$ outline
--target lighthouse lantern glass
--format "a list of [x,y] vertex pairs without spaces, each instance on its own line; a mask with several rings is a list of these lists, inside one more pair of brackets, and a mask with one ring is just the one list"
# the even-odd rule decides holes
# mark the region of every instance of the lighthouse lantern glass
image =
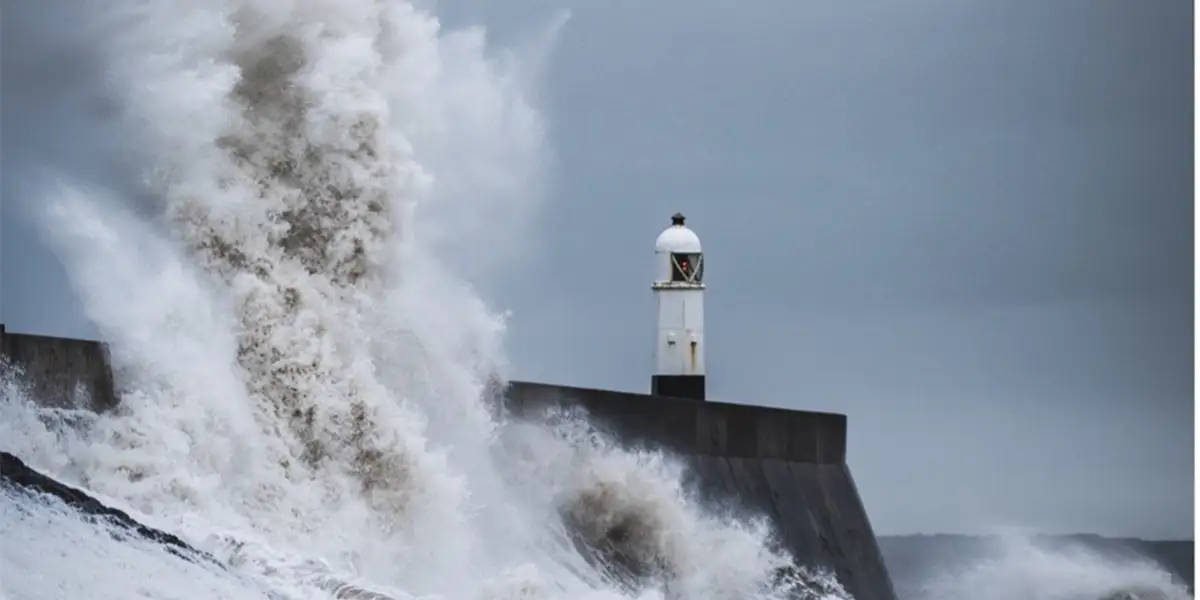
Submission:
[[672,272],[671,281],[683,283],[701,283],[703,278],[703,258],[701,253],[672,253],[671,258],[672,266]]

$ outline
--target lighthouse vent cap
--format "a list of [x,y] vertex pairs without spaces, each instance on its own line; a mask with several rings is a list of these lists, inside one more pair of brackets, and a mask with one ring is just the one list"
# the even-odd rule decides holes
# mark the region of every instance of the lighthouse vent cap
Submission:
[[700,240],[697,235],[683,224],[685,217],[677,212],[672,218],[672,226],[663,231],[659,236],[656,242],[656,252],[663,253],[698,253],[702,252]]

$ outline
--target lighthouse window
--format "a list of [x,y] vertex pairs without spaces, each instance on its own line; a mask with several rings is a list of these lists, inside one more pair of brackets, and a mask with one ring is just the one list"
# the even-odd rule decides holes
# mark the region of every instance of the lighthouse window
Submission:
[[697,283],[701,283],[703,275],[703,262],[701,253],[674,253],[671,255],[672,267],[672,275],[671,280],[674,282]]

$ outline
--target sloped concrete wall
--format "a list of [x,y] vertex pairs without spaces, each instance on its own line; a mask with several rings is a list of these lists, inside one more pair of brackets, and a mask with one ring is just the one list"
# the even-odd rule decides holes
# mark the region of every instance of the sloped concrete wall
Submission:
[[0,369],[6,363],[19,370],[21,379],[28,388],[35,401],[48,407],[85,409],[103,411],[115,407],[117,401],[106,347],[100,342],[9,333],[0,324]]
[[712,510],[730,511],[741,516],[760,515],[771,520],[782,543],[805,565],[829,568],[856,600],[892,600],[896,597],[867,514],[845,460],[847,421],[844,415],[769,408],[513,381],[505,393],[505,404],[511,414],[527,419],[541,419],[547,409],[577,407],[586,410],[592,423],[629,447],[648,446],[661,448],[679,455],[689,467],[689,481]]

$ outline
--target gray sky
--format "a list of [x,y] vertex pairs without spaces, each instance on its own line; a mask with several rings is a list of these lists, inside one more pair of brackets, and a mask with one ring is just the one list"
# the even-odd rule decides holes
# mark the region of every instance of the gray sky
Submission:
[[[551,59],[544,102],[557,155],[552,192],[537,241],[542,254],[486,293],[513,314],[509,345],[519,378],[642,391],[650,384],[653,318],[650,281],[654,236],[681,210],[705,243],[710,394],[720,400],[844,412],[850,416],[850,463],[878,533],[973,531],[996,524],[1150,537],[1191,537],[1193,522],[1192,8],[1188,2],[1101,0],[761,2],[756,1],[442,2],[448,23],[491,23],[499,40],[514,39],[562,7],[572,12]],[[25,231],[12,201],[3,203],[1,317],[12,329],[69,335],[91,334],[53,256]],[[4,122],[21,120],[10,99],[15,82],[5,72]],[[5,132],[6,169],[12,168],[13,135]],[[589,265],[587,277],[570,276],[576,264]],[[6,196],[20,194],[4,178]]]

